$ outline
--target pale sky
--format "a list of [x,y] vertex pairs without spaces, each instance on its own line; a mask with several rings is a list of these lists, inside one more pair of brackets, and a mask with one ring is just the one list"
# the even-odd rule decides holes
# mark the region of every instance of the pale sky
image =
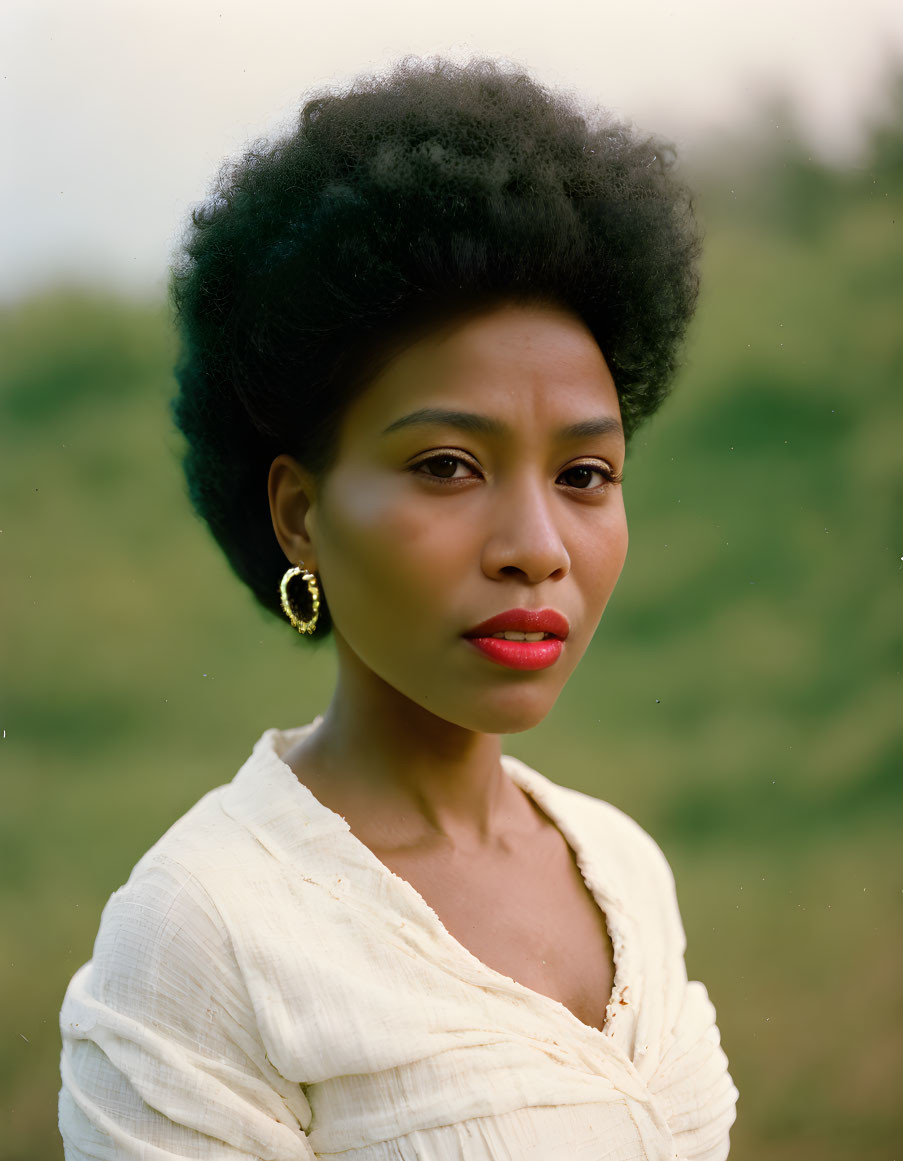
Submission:
[[546,85],[573,90],[647,130],[669,137],[687,157],[720,128],[739,129],[752,121],[767,95],[779,88],[792,98],[815,150],[854,163],[859,126],[878,108],[891,61],[903,59],[903,3],[899,0],[656,0],[542,0],[338,0],[318,4],[297,0],[5,0],[0,8],[3,164],[0,188],[0,299],[9,300],[63,278],[139,293],[162,293],[169,259],[190,206],[203,198],[222,160],[241,151],[249,141],[287,125],[309,91],[393,64],[401,55],[494,56],[518,64]]

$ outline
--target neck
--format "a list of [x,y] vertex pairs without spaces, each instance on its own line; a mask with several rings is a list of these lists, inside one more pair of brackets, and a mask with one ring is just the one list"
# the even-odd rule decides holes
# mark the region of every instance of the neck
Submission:
[[501,746],[499,736],[469,730],[443,719],[416,704],[365,668],[337,636],[339,675],[334,695],[321,723],[306,747],[308,764],[339,798],[386,820],[387,827],[397,835],[430,833],[458,840],[480,840],[492,835],[510,809],[510,786],[501,769]]

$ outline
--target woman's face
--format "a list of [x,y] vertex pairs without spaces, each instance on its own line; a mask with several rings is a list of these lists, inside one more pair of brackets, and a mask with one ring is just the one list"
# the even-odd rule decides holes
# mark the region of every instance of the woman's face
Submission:
[[[615,386],[600,349],[580,319],[553,307],[506,305],[428,335],[399,353],[348,408],[342,423],[335,462],[313,491],[303,522],[307,543],[295,555],[318,572],[334,623],[341,661],[441,718],[465,728],[490,733],[516,732],[537,724],[551,708],[590,641],[624,564],[629,539],[619,477],[626,453]],[[543,640],[509,640],[528,631]],[[504,621],[473,630],[506,612]]]

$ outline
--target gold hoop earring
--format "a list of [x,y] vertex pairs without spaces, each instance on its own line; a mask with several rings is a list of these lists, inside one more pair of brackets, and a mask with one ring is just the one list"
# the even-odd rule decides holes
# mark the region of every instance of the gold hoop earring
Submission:
[[[280,582],[280,595],[282,608],[292,625],[300,632],[306,634],[312,634],[315,630],[319,615],[320,601],[320,589],[315,575],[304,568],[303,562],[299,562],[298,566],[287,569]],[[297,615],[288,594],[288,585],[295,576],[300,576],[306,583],[311,602],[311,613],[309,619],[305,620]]]

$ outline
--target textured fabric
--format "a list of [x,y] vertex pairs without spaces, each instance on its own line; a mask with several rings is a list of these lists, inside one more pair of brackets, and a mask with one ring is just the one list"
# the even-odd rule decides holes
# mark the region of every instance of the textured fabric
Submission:
[[63,1002],[60,1119],[67,1161],[102,1158],[166,1161],[183,1158],[384,1161],[719,1161],[727,1157],[736,1096],[706,990],[685,977],[683,932],[670,869],[657,845],[636,823],[607,803],[557,785],[512,757],[504,757],[505,771],[560,828],[609,924],[616,973],[603,1031],[584,1024],[564,1006],[487,967],[452,937],[423,898],[354,837],[344,819],[318,802],[280,758],[309,727],[266,731],[232,782],[208,793],[150,849],[105,907],[92,959],[75,973]]

